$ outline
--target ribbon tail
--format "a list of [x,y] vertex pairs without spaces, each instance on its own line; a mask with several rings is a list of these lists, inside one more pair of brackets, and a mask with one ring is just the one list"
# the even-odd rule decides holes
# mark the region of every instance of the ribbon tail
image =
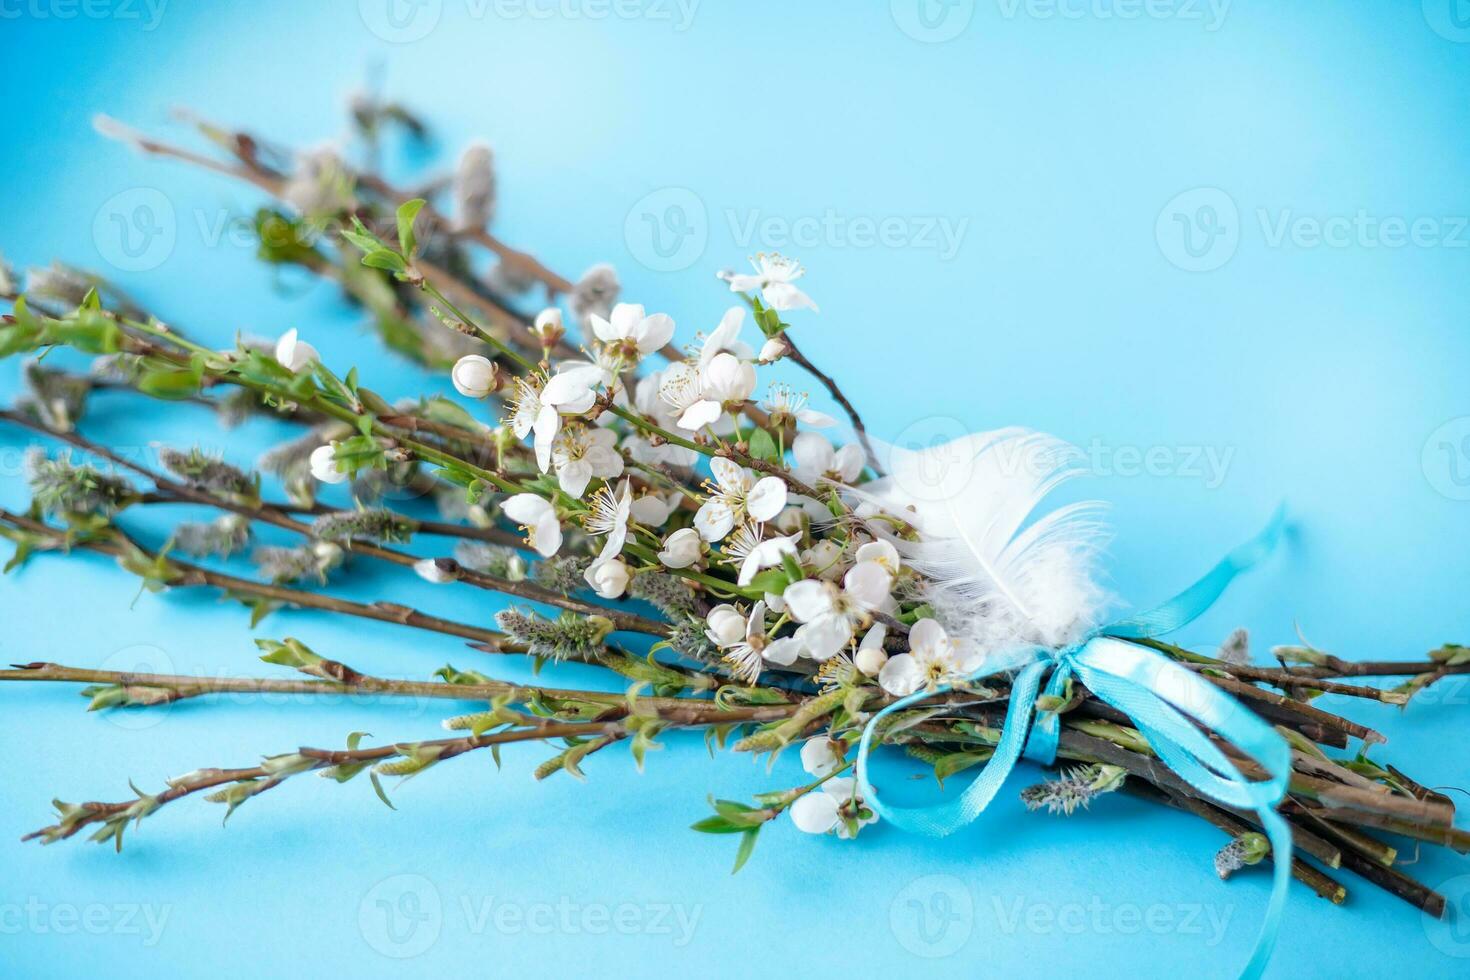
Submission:
[[1283,917],[1290,884],[1293,855],[1293,839],[1288,823],[1270,806],[1262,806],[1257,811],[1262,827],[1271,845],[1273,868],[1272,892],[1251,959],[1241,973],[1242,980],[1257,980],[1264,972],[1274,950]]
[[1130,638],[1156,637],[1177,630],[1197,618],[1213,605],[1238,575],[1250,569],[1268,557],[1280,542],[1288,523],[1284,505],[1279,505],[1265,527],[1253,537],[1235,548],[1196,582],[1166,602],[1152,609],[1112,625],[1101,631],[1107,635]]

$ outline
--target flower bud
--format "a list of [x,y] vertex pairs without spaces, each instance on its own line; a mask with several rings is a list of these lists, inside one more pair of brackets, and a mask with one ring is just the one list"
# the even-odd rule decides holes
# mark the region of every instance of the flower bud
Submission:
[[663,548],[658,554],[659,561],[669,568],[681,569],[686,568],[698,561],[702,554],[702,541],[697,531],[691,528],[683,528],[675,531],[666,537]]
[[319,359],[319,354],[312,344],[299,340],[297,330],[293,327],[280,337],[275,348],[275,357],[278,362],[292,372],[298,372]]
[[451,379],[457,391],[466,397],[483,398],[498,390],[504,384],[499,367],[483,355],[471,354],[462,357],[456,362],[451,371]]
[[338,469],[335,457],[335,448],[329,444],[314,449],[309,457],[309,466],[312,476],[317,480],[324,483],[333,484],[342,483],[348,479],[348,474]]
[[459,576],[460,568],[457,562],[451,558],[426,558],[414,563],[413,567],[415,572],[426,581],[436,584],[443,584],[456,580]]
[[631,579],[631,573],[626,563],[619,558],[614,558],[609,560],[595,563],[584,573],[585,580],[602,599],[615,599],[621,597],[625,591]]
[[877,677],[888,660],[888,656],[881,646],[866,646],[859,648],[854,658],[855,665],[861,672],[869,677]]
[[778,335],[767,340],[760,349],[757,359],[763,364],[770,364],[783,358],[788,353],[789,348],[783,335]]
[[565,335],[565,329],[561,309],[554,307],[548,307],[537,314],[530,330],[533,335],[538,338],[542,346],[548,348],[553,347],[559,343]]
[[707,626],[706,634],[714,644],[723,648],[745,640],[747,626],[746,619],[730,604],[723,604],[711,609],[706,618]]

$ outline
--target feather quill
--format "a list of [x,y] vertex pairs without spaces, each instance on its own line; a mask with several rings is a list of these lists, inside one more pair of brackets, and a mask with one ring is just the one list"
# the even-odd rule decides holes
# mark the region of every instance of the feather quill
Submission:
[[1037,515],[1042,500],[1061,483],[1081,473],[1079,451],[1054,437],[1022,429],[1012,428],[968,435],[948,443],[916,450],[888,446],[888,476],[850,491],[855,497],[913,525],[919,533],[916,541],[890,537],[908,564],[924,577],[921,593],[949,634],[974,652],[985,656],[1029,646],[1065,647],[1078,640],[1099,617],[1107,597],[1094,578],[1097,559],[1108,538],[1098,503],[1075,503]]

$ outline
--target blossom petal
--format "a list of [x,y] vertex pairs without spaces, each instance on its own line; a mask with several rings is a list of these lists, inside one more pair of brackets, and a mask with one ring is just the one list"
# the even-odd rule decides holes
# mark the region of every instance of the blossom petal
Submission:
[[845,647],[852,638],[852,623],[846,616],[834,613],[828,613],[800,627],[794,636],[803,644],[810,658],[820,661],[827,660]]
[[799,467],[820,473],[833,469],[835,453],[831,442],[818,433],[802,432],[797,435],[791,445],[793,457]]
[[533,426],[535,454],[540,471],[544,473],[549,469],[554,441],[560,425],[560,417],[555,408],[549,405],[543,405],[537,415]]
[[593,476],[593,469],[589,462],[585,459],[574,460],[559,468],[557,472],[559,485],[562,491],[575,498],[580,499]]
[[821,834],[829,832],[837,826],[839,801],[828,793],[809,792],[792,803],[789,810],[793,823],[801,830],[808,833]]
[[797,287],[787,282],[772,282],[762,290],[763,297],[769,306],[779,311],[786,311],[807,308],[819,313],[818,307],[810,297]]
[[719,500],[711,500],[703,504],[696,513],[693,523],[705,542],[716,542],[721,540],[733,529],[735,522],[734,516],[729,507]]
[[858,563],[845,574],[843,581],[845,590],[858,601],[870,609],[879,607],[889,596],[893,581],[891,574],[881,565],[874,561],[864,561]]
[[631,337],[636,343],[640,354],[647,354],[658,350],[671,341],[675,331],[675,324],[672,318],[666,314],[658,313],[647,317],[640,321],[632,332]]
[[784,481],[780,477],[770,476],[757,481],[748,494],[746,500],[747,513],[754,519],[762,522],[774,519],[784,508],[787,502],[787,489]]
[[802,409],[795,415],[799,422],[817,428],[827,428],[837,424],[837,420],[831,415],[812,409]]
[[908,642],[911,650],[924,649],[934,649],[943,645],[947,642],[947,634],[937,619],[929,618],[923,618],[914,623],[909,633]]
[[833,594],[828,584],[819,580],[807,579],[792,584],[785,589],[782,596],[791,615],[799,622],[809,622],[830,612],[833,607]]
[[679,427],[692,431],[697,431],[718,420],[723,411],[719,402],[701,399],[690,405],[680,416],[677,423]]
[[762,276],[751,274],[733,274],[727,277],[731,292],[749,292],[759,288],[764,284],[765,280]]
[[911,694],[923,687],[924,681],[922,669],[916,658],[909,654],[900,654],[889,659],[881,668],[878,679],[883,690],[896,697],[903,697]]
[[726,458],[717,456],[711,458],[709,462],[711,471],[720,487],[726,490],[739,490],[747,487],[746,472],[741,466]]
[[600,340],[606,343],[613,342],[620,339],[609,321],[598,314],[593,313],[588,317],[595,336]]
[[536,494],[528,493],[519,493],[506,498],[500,505],[500,510],[505,517],[519,525],[528,527],[535,526],[548,519],[555,520],[555,510],[549,502]]
[[549,558],[556,554],[563,540],[563,536],[560,523],[554,516],[534,525],[531,529],[532,545],[541,556]]
[[767,662],[781,666],[789,666],[794,663],[802,651],[802,644],[793,637],[783,637],[770,642],[762,651],[762,656]]

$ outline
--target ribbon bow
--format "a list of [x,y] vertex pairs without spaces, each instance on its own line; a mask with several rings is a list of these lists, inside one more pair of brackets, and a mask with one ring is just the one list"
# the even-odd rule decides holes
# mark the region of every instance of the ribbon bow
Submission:
[[[860,796],[878,815],[902,829],[936,837],[946,836],[975,820],[1006,781],[1023,751],[1031,760],[1050,765],[1058,746],[1058,716],[1049,711],[1032,727],[1041,674],[1052,668],[1047,694],[1059,695],[1073,675],[1100,699],[1127,714],[1161,760],[1202,795],[1230,808],[1255,810],[1273,850],[1273,890],[1253,954],[1241,976],[1259,978],[1274,948],[1290,878],[1292,839],[1289,828],[1274,808],[1286,792],[1291,766],[1290,746],[1273,728],[1206,679],[1153,650],[1126,640],[1159,637],[1192,622],[1215,602],[1234,578],[1271,554],[1286,527],[1284,509],[1278,509],[1266,527],[1253,538],[1230,552],[1200,580],[1157,608],[1093,631],[1076,645],[1060,650],[1037,647],[1022,648],[1007,659],[1021,668],[1013,680],[1009,709],[991,759],[958,797],[936,805],[906,808],[883,805],[866,776],[873,735],[884,717],[953,688],[952,683],[918,692],[886,706],[869,720],[859,742],[856,770]],[[1268,779],[1251,782],[1191,718],[1245,752],[1267,771]],[[962,679],[961,685],[997,672],[993,665]]]

